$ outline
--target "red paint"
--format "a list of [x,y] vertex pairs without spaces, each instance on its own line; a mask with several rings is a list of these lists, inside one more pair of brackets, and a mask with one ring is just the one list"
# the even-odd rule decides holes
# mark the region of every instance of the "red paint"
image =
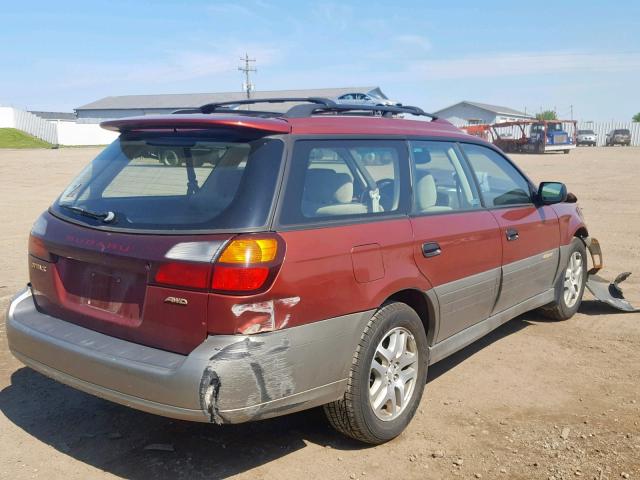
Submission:
[[365,283],[384,278],[385,272],[380,245],[374,242],[373,244],[361,245],[353,247],[351,251],[351,258],[356,281],[360,283]]
[[[436,286],[489,270],[501,267],[501,254],[500,235],[497,222],[489,211],[483,210],[469,212],[419,216],[412,218],[411,222],[413,227],[415,242],[413,249],[415,261],[424,275]],[[422,244],[427,242],[436,242],[440,245],[442,253],[436,257],[425,258],[422,253]]]
[[[275,302],[275,324],[279,325],[289,314],[288,327],[294,326],[379,307],[390,295],[404,289],[413,288],[427,291],[431,285],[420,273],[413,259],[412,231],[408,218],[334,227],[281,232],[287,248],[286,255],[278,274],[269,290],[261,294],[242,297],[234,297],[211,293],[209,303],[209,328],[212,333],[235,333],[241,325],[236,317],[230,314],[233,305],[250,304],[300,296],[300,301],[292,306]],[[351,253],[352,247],[369,243],[373,237],[378,241],[384,269],[384,278],[364,283],[357,282],[354,275]],[[250,312],[242,316],[242,324],[251,323]],[[256,312],[254,316],[265,316]]]
[[289,133],[291,129],[290,125],[282,119],[249,117],[236,115],[175,114],[177,115],[164,115],[132,117],[101,122],[101,127],[113,131],[120,131],[166,129],[203,129],[224,127],[228,128],[257,130],[267,133]]
[[560,239],[560,244],[565,245],[571,242],[573,238],[579,230],[588,231],[580,213],[578,215],[579,208],[577,203],[560,203],[552,206],[559,220],[561,238]]
[[[501,229],[501,238],[503,250],[503,263],[507,264],[530,257],[543,252],[558,248],[560,244],[560,234],[558,218],[553,208],[549,206],[542,206],[526,205],[491,210]],[[519,239],[512,241],[507,241],[506,231],[513,228],[518,231]]]

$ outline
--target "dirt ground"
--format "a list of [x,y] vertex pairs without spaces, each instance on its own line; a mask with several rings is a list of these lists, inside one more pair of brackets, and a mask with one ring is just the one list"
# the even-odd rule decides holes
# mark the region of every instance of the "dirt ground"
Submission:
[[[619,314],[587,297],[576,316],[567,322],[550,322],[534,312],[523,315],[429,370],[429,378],[418,414],[403,435],[383,446],[367,447],[339,436],[328,427],[319,409],[251,424],[223,427],[174,421],[124,408],[68,388],[25,368],[7,352],[4,323],[0,321],[0,478],[14,479],[161,478],[330,478],[359,479],[413,478],[598,479],[640,478],[640,314]],[[517,161],[535,180],[562,180],[579,197],[591,234],[601,240],[608,279],[625,270],[636,272],[626,283],[627,297],[640,306],[640,148],[581,148],[569,154],[515,156]],[[26,282],[26,240],[31,223],[96,152],[96,148],[22,151],[0,150],[0,246],[0,307],[5,308],[12,294]],[[148,450],[151,444],[160,444],[171,451]]]

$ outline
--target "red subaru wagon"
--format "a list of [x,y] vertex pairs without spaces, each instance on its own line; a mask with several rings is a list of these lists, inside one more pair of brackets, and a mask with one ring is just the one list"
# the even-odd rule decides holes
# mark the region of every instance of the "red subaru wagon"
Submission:
[[324,99],[268,99],[293,105],[284,113],[239,108],[261,100],[210,105],[166,115],[119,119],[103,123],[103,127],[120,132],[119,138],[92,161],[34,224],[29,243],[30,285],[11,302],[6,319],[9,348],[22,363],[69,386],[140,410],[179,419],[218,423],[236,423],[272,417],[323,405],[330,423],[339,431],[364,442],[381,443],[399,435],[413,417],[425,388],[428,366],[457,351],[518,315],[538,307],[555,319],[569,319],[579,308],[586,280],[588,234],[574,198],[560,182],[545,182],[536,187],[498,148],[414,107],[347,105]]

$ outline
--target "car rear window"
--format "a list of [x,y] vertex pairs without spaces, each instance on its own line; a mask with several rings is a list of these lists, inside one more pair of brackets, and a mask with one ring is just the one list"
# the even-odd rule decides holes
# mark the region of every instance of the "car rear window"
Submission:
[[249,229],[262,227],[267,223],[282,162],[283,142],[276,138],[264,138],[248,141],[236,141],[226,138],[173,136],[121,137],[108,147],[82,171],[52,206],[53,213],[93,226],[116,229],[164,231]]
[[625,129],[617,129],[619,130],[615,130],[614,134],[627,135],[631,134],[630,133],[629,130]]

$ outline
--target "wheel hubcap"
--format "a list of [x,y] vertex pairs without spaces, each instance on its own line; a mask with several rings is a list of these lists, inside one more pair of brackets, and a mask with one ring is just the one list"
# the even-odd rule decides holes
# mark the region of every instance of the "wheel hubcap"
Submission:
[[584,272],[583,271],[583,258],[580,252],[574,252],[569,259],[569,263],[565,272],[564,287],[564,300],[567,307],[572,308],[578,301],[581,290]]
[[414,336],[406,328],[398,327],[391,330],[386,334],[378,345],[371,364],[369,387],[369,400],[373,411],[378,418],[385,421],[393,420],[403,412],[411,399],[415,387],[418,374],[419,356]]

